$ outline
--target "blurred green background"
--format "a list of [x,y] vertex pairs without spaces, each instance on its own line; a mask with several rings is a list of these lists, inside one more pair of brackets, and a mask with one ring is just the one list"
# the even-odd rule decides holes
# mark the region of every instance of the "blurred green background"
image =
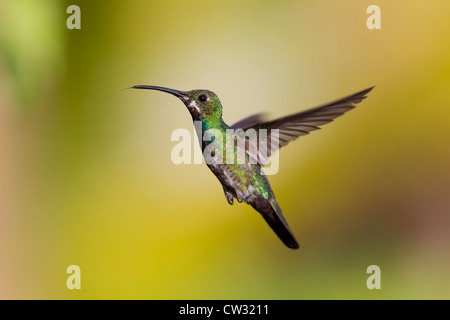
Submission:
[[[449,1],[376,0],[310,1],[118,1],[0,0],[0,299],[387,299],[450,299],[450,124],[450,38]],[[178,128],[193,129],[189,114],[181,102],[169,95],[153,92],[119,90],[137,84],[161,85],[183,90],[206,88],[218,93],[224,107],[224,121],[231,123],[252,113],[264,111],[276,117],[319,105],[372,86],[378,86],[360,106],[335,122],[281,150],[279,174],[269,177],[279,202],[302,247],[298,252],[286,249],[252,207],[242,204],[229,207],[220,185],[205,165],[174,165],[171,160],[171,132]],[[81,266],[81,290],[66,289],[66,268],[73,264]],[[366,289],[366,268],[373,263],[381,268],[381,290]],[[81,7],[81,30],[68,30],[66,8],[73,3]],[[381,30],[366,29],[367,9],[373,3],[381,7]]]

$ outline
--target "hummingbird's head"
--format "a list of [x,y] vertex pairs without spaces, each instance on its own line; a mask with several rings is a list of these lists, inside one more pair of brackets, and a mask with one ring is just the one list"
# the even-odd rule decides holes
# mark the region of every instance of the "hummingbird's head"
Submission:
[[141,89],[156,90],[168,93],[173,95],[179,98],[185,104],[192,116],[194,120],[200,120],[206,117],[211,118],[221,118],[222,114],[222,107],[219,99],[215,93],[207,90],[200,89],[189,91],[181,91],[173,89],[162,87],[154,86],[138,85],[130,88],[137,89]]

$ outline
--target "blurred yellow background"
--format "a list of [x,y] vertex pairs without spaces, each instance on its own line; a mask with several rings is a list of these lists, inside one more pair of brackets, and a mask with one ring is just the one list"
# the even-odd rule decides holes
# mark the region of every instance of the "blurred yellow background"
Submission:
[[[450,120],[450,2],[438,1],[383,0],[303,1],[114,1],[0,0],[0,299],[437,299],[450,299]],[[229,123],[256,112],[267,111],[274,117],[304,110],[372,86],[377,86],[354,111],[280,151],[280,171],[269,179],[279,202],[302,248],[298,251],[287,250],[252,207],[242,204],[228,205],[221,186],[205,165],[174,165],[169,157],[176,142],[169,141],[172,131],[180,127],[193,131],[192,121],[182,102],[167,94],[147,91],[119,91],[135,84],[159,85],[184,90],[206,88],[218,93],[224,107],[224,120]],[[81,290],[66,289],[66,268],[73,263],[81,268]],[[81,31],[66,28],[67,6],[74,4],[81,8]],[[381,290],[366,289],[367,267],[374,264],[381,267]],[[368,30],[366,8],[374,3],[381,8],[381,30]]]

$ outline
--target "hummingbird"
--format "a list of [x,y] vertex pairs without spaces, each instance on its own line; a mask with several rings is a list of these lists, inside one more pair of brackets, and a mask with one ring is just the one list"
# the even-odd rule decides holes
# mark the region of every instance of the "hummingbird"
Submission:
[[[230,126],[226,124],[222,118],[222,106],[218,96],[212,91],[201,89],[182,91],[159,86],[137,85],[127,89],[140,89],[161,91],[172,95],[180,99],[186,106],[194,122],[199,122],[202,126],[196,126],[197,133],[201,138],[209,130],[215,130],[225,137],[228,132],[233,132],[231,148],[235,150],[240,147],[235,145],[233,138],[242,138],[246,139],[245,150],[245,161],[225,161],[226,148],[231,146],[227,143],[214,138],[200,140],[203,155],[209,168],[221,183],[226,198],[229,204],[233,204],[235,199],[239,202],[244,202],[250,205],[260,214],[275,233],[288,248],[298,249],[299,245],[284,216],[262,167],[268,163],[272,154],[280,148],[302,136],[316,130],[352,109],[359,103],[364,100],[373,87],[364,90],[327,104],[304,111],[273,120],[267,120],[263,113],[255,114],[241,120]],[[249,138],[251,134],[246,137],[246,132],[250,132],[259,139],[262,131],[269,139],[265,152],[256,151],[249,151]],[[214,143],[214,148],[207,160],[205,150]],[[273,137],[277,139],[276,143],[271,143]]]

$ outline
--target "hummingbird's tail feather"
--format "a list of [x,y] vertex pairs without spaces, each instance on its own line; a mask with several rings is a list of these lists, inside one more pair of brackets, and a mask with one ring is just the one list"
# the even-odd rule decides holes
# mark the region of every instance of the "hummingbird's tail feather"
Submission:
[[258,196],[251,204],[255,210],[259,212],[271,228],[277,235],[284,244],[288,247],[292,249],[297,249],[300,247],[292,232],[289,227],[285,218],[275,198],[274,197],[268,200],[263,198],[262,196]]

